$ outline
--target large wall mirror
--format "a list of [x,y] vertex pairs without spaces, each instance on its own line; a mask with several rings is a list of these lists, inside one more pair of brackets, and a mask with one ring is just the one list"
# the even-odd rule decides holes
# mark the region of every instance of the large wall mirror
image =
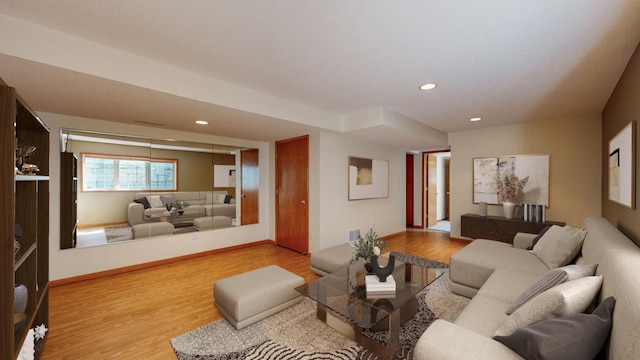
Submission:
[[70,129],[61,129],[60,187],[61,249],[95,246],[192,232],[194,237],[204,231],[258,223],[258,150],[224,145],[209,144],[173,139],[157,139]]

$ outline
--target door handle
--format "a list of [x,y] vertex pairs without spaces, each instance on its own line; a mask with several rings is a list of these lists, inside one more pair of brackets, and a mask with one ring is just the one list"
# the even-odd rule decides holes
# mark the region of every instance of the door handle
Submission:
[[306,200],[301,200],[301,204],[306,204]]

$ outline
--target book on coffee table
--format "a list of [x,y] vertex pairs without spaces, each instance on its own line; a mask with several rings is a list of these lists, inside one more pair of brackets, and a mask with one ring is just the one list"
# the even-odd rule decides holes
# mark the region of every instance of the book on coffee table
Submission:
[[381,282],[377,275],[365,275],[365,285],[366,289],[367,297],[392,296],[395,296],[396,288],[396,284],[393,276],[389,275],[386,282]]

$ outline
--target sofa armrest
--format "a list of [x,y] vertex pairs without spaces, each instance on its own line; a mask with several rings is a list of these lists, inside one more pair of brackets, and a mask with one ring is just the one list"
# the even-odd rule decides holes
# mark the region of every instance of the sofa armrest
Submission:
[[531,245],[533,241],[533,240],[538,234],[523,233],[519,232],[514,236],[513,246],[514,248],[525,249]]
[[432,359],[437,360],[448,359],[457,360],[461,359],[470,360],[485,360],[489,359],[496,360],[523,360],[523,358],[504,345],[494,340],[447,321],[439,319],[432,323],[420,337],[415,347],[413,358],[417,360],[427,360]]
[[134,203],[128,203],[127,215],[128,223],[132,226],[138,224],[145,223],[144,218],[144,207],[142,204]]

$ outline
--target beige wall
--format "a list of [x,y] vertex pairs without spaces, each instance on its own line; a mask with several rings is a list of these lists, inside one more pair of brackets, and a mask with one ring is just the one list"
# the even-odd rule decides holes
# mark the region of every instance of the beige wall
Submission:
[[[460,215],[467,213],[478,213],[478,204],[473,203],[472,193],[473,177],[472,160],[476,157],[488,157],[504,155],[539,154],[550,154],[550,161],[550,205],[547,211],[547,219],[565,222],[573,226],[580,226],[586,216],[599,216],[601,212],[601,161],[600,141],[601,137],[601,119],[598,115],[573,118],[552,120],[452,133],[448,136],[452,151],[451,163],[451,236],[460,237]],[[502,216],[502,207],[495,205],[489,205],[488,214]]]
[[[310,252],[347,242],[349,230],[359,229],[363,235],[373,224],[377,233],[382,236],[405,231],[405,152],[400,149],[395,149],[338,135],[322,133],[312,135],[310,139],[310,237],[309,248]],[[354,156],[389,161],[389,197],[385,198],[348,201],[348,156]]]
[[[640,187],[640,176],[636,176],[636,208],[632,209],[612,202],[608,200],[608,156],[607,158],[609,140],[615,136],[619,131],[631,121],[640,121],[640,47],[636,49],[603,112],[602,139],[602,149],[600,154],[602,161],[602,215],[619,227],[630,237],[640,245],[640,216],[638,194]],[[636,174],[640,167],[640,148],[638,144],[640,133],[636,133]]]

